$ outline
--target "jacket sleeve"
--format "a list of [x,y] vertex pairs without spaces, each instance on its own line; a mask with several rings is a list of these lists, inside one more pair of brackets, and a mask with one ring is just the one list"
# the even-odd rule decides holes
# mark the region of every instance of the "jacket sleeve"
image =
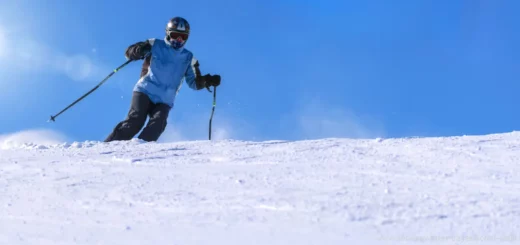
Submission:
[[199,68],[199,64],[198,60],[194,57],[191,58],[191,63],[185,73],[185,80],[189,87],[195,90],[199,90],[205,88],[206,86],[206,80],[204,76],[202,76]]
[[125,56],[127,60],[131,59],[135,60],[144,58],[144,57],[147,53],[151,51],[154,41],[154,39],[149,39],[149,40],[138,42],[129,46],[126,50],[125,52]]

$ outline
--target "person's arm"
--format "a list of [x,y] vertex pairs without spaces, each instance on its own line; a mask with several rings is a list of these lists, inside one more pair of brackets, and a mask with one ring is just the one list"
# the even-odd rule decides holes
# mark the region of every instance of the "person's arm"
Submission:
[[190,65],[185,73],[185,80],[189,87],[195,90],[198,90],[212,86],[216,86],[220,85],[220,76],[218,75],[213,75],[207,74],[203,76],[202,77],[201,72],[199,67],[200,65],[198,61],[195,57],[192,57]]
[[129,46],[126,50],[125,52],[125,56],[127,60],[137,60],[144,59],[148,54],[151,50],[153,45],[154,39],[149,39],[149,40],[138,42]]

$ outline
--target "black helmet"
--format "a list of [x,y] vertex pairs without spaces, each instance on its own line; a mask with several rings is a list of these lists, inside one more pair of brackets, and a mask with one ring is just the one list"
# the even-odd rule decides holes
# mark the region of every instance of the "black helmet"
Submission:
[[181,17],[175,17],[171,19],[170,19],[168,23],[167,24],[165,32],[166,32],[166,39],[171,43],[173,47],[177,49],[183,47],[186,42],[188,39],[190,32],[190,26],[186,19],[185,19]]

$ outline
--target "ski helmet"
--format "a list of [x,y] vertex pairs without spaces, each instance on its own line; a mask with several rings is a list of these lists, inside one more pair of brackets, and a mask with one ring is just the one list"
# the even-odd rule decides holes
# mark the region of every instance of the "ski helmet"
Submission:
[[166,27],[166,39],[170,42],[173,47],[173,48],[178,49],[184,46],[186,42],[188,39],[190,32],[190,26],[186,19],[185,19],[181,17],[175,17],[171,19],[170,19]]

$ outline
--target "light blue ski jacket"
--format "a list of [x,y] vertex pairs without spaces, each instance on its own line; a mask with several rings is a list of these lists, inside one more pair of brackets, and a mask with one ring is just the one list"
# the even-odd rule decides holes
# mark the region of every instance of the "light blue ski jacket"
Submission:
[[163,103],[173,107],[175,99],[181,87],[184,80],[191,89],[198,90],[204,86],[196,83],[201,80],[201,78],[198,61],[190,51],[185,48],[175,49],[170,46],[170,42],[165,39],[164,40],[153,38],[148,40],[151,46],[151,50],[144,61],[140,78],[134,87],[133,91],[140,92],[147,94],[152,102],[157,103]]

